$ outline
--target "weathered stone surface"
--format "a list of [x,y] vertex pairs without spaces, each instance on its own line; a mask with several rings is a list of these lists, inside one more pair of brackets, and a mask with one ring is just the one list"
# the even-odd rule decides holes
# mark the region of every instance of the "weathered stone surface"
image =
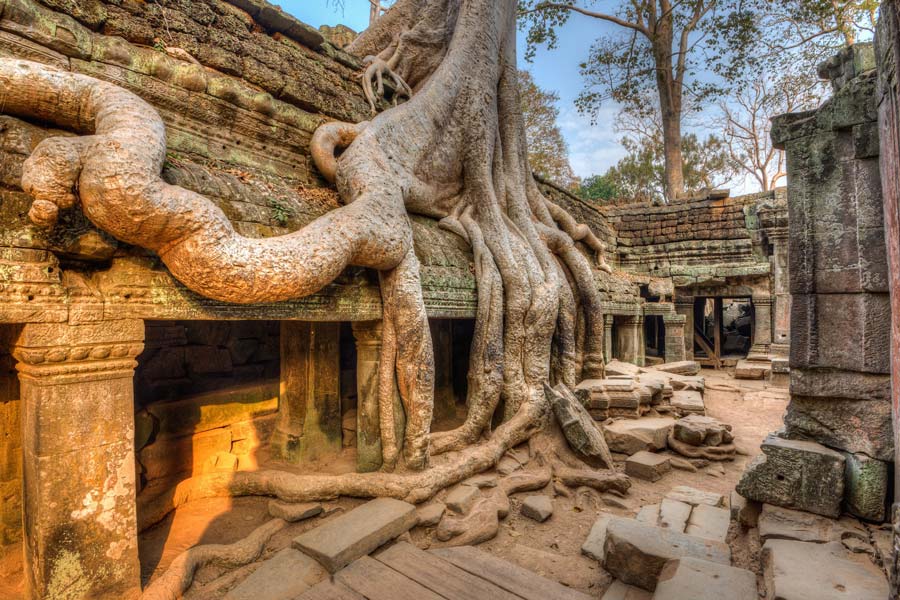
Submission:
[[819,543],[824,543],[833,540],[832,533],[834,526],[834,521],[828,518],[802,511],[788,509],[763,503],[758,522],[760,539],[764,542],[770,539],[780,539]]
[[615,579],[600,600],[651,600],[652,596],[650,592],[634,586],[629,585]]
[[378,498],[360,506],[326,523],[299,536],[293,540],[293,547],[311,556],[320,562],[332,574],[354,560],[371,552],[381,545],[407,531],[417,524],[417,514],[414,506],[405,502],[388,498]]
[[693,361],[681,361],[679,362],[665,363],[654,367],[656,370],[668,373],[691,376],[695,376],[699,374],[702,366],[698,363]]
[[869,457],[863,454],[856,454],[844,453],[845,459],[845,505],[848,512],[863,519],[880,523],[884,521],[886,516],[886,504],[890,486],[889,469],[889,464]]
[[666,498],[686,503],[693,506],[704,505],[715,507],[725,507],[725,497],[720,494],[699,490],[686,486],[677,486],[666,494]]
[[730,509],[731,519],[746,528],[758,527],[758,520],[761,509],[760,503],[753,501],[749,501],[733,490],[730,496]]
[[296,522],[320,515],[323,511],[323,506],[319,503],[292,503],[276,500],[271,500],[268,505],[268,512],[272,517],[284,519],[289,522]]
[[605,372],[607,377],[616,375],[625,376],[637,376],[641,370],[639,366],[615,359],[608,362],[605,367]]
[[521,507],[521,514],[538,522],[544,522],[552,516],[553,512],[553,505],[552,500],[547,496],[543,495],[527,496],[523,501]]
[[416,511],[418,516],[418,526],[428,527],[436,525],[439,523],[446,510],[446,506],[444,503],[436,501],[417,507]]
[[643,506],[640,508],[635,518],[638,521],[644,524],[652,526],[658,526],[661,509],[661,504],[652,504]]
[[667,456],[644,451],[641,451],[631,456],[626,460],[625,467],[626,474],[649,481],[657,481],[672,469]]
[[328,572],[312,558],[293,548],[285,548],[264,562],[247,578],[225,595],[224,600],[292,600],[314,585],[328,577]]
[[818,544],[786,540],[770,540],[764,543],[762,553],[766,585],[770,598],[782,600],[823,600],[876,599],[888,597],[888,585],[883,573],[873,565],[849,560],[846,552],[840,543]]
[[603,432],[585,408],[565,385],[558,385],[554,389],[545,384],[545,392],[552,405],[554,413],[571,447],[591,466],[613,468],[613,462]]
[[890,401],[851,400],[838,398],[822,398],[799,396],[794,393],[784,418],[787,437],[799,439],[811,439],[834,448],[853,453],[862,453],[886,462],[893,461],[893,443]]
[[614,515],[601,513],[593,525],[586,539],[581,548],[581,553],[589,557],[602,562],[605,556],[606,533],[607,527]]
[[650,527],[634,520],[615,517],[609,521],[606,532],[606,550],[604,568],[623,582],[653,591],[656,587],[659,576],[667,561],[680,558],[691,557],[727,565],[731,562],[731,550],[724,544],[710,540],[703,539],[656,527]]
[[446,507],[459,514],[467,514],[475,504],[482,496],[478,488],[476,487],[464,485],[458,485],[452,489],[445,499]]
[[680,532],[684,532],[692,512],[692,506],[683,502],[664,498],[659,507],[659,511],[658,526]]
[[682,414],[696,414],[705,415],[705,406],[702,395],[699,391],[688,390],[684,390],[678,390],[674,392],[671,402],[672,407]]
[[694,446],[718,446],[724,443],[730,443],[734,439],[731,432],[732,426],[721,422],[711,417],[695,414],[691,414],[675,422],[673,433],[675,438],[684,443]]
[[770,362],[743,360],[739,360],[735,368],[734,377],[738,379],[760,380],[768,378],[772,370]]
[[658,451],[666,448],[668,434],[672,429],[675,422],[673,418],[643,418],[638,420],[625,419],[616,421],[604,426],[604,433],[608,445],[611,451],[629,455],[642,451]]
[[684,532],[689,535],[712,540],[719,541],[724,543],[727,537],[730,520],[730,515],[729,511],[723,508],[717,508],[702,504],[693,508],[691,514]]
[[653,600],[758,600],[756,577],[754,573],[746,570],[693,558],[684,558],[668,562],[660,575]]
[[787,440],[771,436],[764,441],[761,447],[763,453],[755,458],[747,468],[736,488],[737,492],[748,499],[789,508],[794,508],[836,518],[840,513],[844,490],[844,457],[839,453],[812,442]]

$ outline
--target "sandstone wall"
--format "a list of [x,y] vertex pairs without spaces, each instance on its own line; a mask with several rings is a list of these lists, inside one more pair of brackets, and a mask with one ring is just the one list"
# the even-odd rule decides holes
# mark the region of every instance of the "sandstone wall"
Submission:
[[773,139],[787,151],[789,191],[791,326],[791,401],[785,418],[786,434],[792,438],[813,440],[844,453],[847,465],[845,507],[858,516],[878,521],[884,518],[884,502],[888,489],[888,463],[893,460],[890,390],[890,327],[891,317],[879,164],[879,146],[875,88],[874,57],[871,45],[857,45],[824,66],[821,73],[833,81],[834,96],[814,112],[780,116],[773,125]]

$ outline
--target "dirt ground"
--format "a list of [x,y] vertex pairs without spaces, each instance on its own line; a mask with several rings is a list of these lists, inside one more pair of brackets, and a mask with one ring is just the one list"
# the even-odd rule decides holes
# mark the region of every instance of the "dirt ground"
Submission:
[[[788,399],[787,388],[770,386],[767,382],[735,380],[725,372],[705,369],[703,373],[707,380],[706,403],[708,414],[732,425],[740,453],[733,462],[723,462],[724,475],[714,465],[694,473],[674,470],[656,483],[635,480],[628,496],[619,500],[621,507],[607,505],[578,509],[574,498],[555,497],[553,517],[542,524],[519,515],[519,505],[528,492],[511,497],[511,513],[503,522],[498,536],[479,548],[598,598],[610,582],[610,577],[597,562],[581,555],[580,548],[599,512],[604,511],[623,516],[634,516],[642,505],[657,503],[673,487],[683,485],[727,495],[733,490],[747,463],[759,450],[759,445],[766,435],[780,427]],[[140,535],[142,575],[145,582],[161,574],[176,555],[196,543],[229,543],[242,538],[267,520],[267,499],[259,498],[199,500],[181,508],[163,522]],[[218,598],[259,566],[258,562],[229,573],[217,567],[202,568],[186,598]],[[287,546],[299,534],[359,504],[361,500],[342,499],[325,505],[329,515],[294,524],[281,531],[270,541],[260,561]],[[735,528],[729,537],[737,566],[752,567],[758,550],[750,539]],[[421,548],[432,546],[433,528],[416,528],[412,533],[412,541]]]

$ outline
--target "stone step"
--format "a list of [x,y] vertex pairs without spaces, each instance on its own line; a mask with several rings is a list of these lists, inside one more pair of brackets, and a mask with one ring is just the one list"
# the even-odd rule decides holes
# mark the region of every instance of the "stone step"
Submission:
[[316,560],[293,548],[285,548],[266,560],[248,577],[226,595],[223,600],[292,600],[327,577],[328,573]]
[[771,372],[771,362],[765,361],[739,360],[735,368],[734,378],[739,379],[762,380],[767,378]]
[[380,498],[370,501],[322,525],[302,534],[293,540],[293,547],[318,560],[332,574],[357,559],[370,553],[386,542],[392,540],[416,525],[418,518],[415,507],[411,504],[390,498]]
[[755,574],[746,570],[693,558],[684,558],[668,562],[660,575],[652,600],[747,600],[758,600],[758,594]]
[[671,406],[682,414],[696,414],[705,415],[705,405],[702,394],[698,391],[683,389],[674,392],[671,401]]
[[725,507],[725,497],[720,494],[699,490],[686,486],[677,486],[666,494],[666,498],[683,502],[696,506],[703,504],[715,507]]
[[657,526],[681,533],[685,531],[692,513],[692,506],[683,502],[678,501],[667,498],[663,498],[659,508],[659,516]]
[[731,556],[730,549],[724,543],[700,538],[661,528],[648,526],[631,519],[612,517],[606,528],[605,553],[604,568],[615,577],[628,584],[637,586],[652,592],[656,587],[659,576],[668,560],[684,558],[695,558],[730,566]]
[[725,543],[730,523],[730,511],[723,508],[717,508],[706,505],[699,505],[693,509],[684,532],[689,535],[721,542]]
[[334,575],[335,581],[360,594],[369,600],[444,600],[441,596],[379,561],[367,556],[362,556]]
[[851,559],[840,543],[832,542],[826,544],[770,539],[763,545],[762,554],[766,587],[770,598],[781,600],[863,600],[888,598],[889,590],[887,580],[882,571],[866,559],[856,561]]

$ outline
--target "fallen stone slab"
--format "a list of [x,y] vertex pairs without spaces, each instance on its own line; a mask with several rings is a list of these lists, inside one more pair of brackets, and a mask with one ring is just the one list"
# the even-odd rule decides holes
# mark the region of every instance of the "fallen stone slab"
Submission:
[[676,486],[666,494],[666,498],[686,503],[693,506],[697,506],[702,504],[714,507],[725,507],[725,497],[718,493],[699,490],[686,486]]
[[700,538],[661,528],[648,526],[631,519],[612,517],[606,529],[606,538],[604,568],[621,581],[651,591],[655,589],[661,572],[668,561],[681,558],[691,557],[718,563],[730,566],[731,556],[730,549],[723,543]]
[[664,498],[660,504],[657,525],[664,528],[679,532],[685,532],[693,507],[689,504],[667,498]]
[[758,522],[760,540],[764,542],[770,539],[779,539],[819,543],[824,543],[832,541],[832,532],[834,521],[826,517],[807,512],[789,509],[763,503]]
[[467,514],[478,500],[482,497],[479,488],[466,485],[458,485],[451,490],[445,499],[445,504],[448,509],[459,514]]
[[674,392],[671,401],[671,406],[678,412],[682,414],[696,414],[705,415],[705,406],[701,392],[690,390],[679,390]]
[[750,500],[801,510],[835,518],[840,515],[844,491],[844,478],[845,460],[842,454],[814,442],[791,440],[770,436],[761,445],[762,453],[749,464],[735,490],[740,494]]
[[446,504],[436,501],[417,507],[416,510],[418,517],[418,525],[420,526],[427,527],[437,525],[440,521],[446,509]]
[[673,391],[685,390],[696,391],[702,393],[705,391],[706,384],[704,376],[693,376],[677,375],[671,374],[669,377],[669,385],[672,387]]
[[316,560],[293,548],[285,548],[266,560],[249,576],[224,596],[224,600],[293,600],[310,588],[328,577],[328,573]]
[[796,541],[771,539],[765,542],[762,551],[765,583],[770,598],[781,600],[826,600],[875,599],[888,598],[889,590],[887,580],[882,571],[869,561],[853,561],[839,542],[820,544]]
[[653,453],[645,451],[641,451],[631,456],[626,460],[625,467],[625,471],[627,475],[653,482],[657,481],[672,469],[667,456]]
[[717,508],[702,504],[693,509],[684,532],[689,535],[722,542],[726,542],[730,521],[730,511],[723,508]]
[[587,410],[564,384],[559,384],[554,389],[545,383],[545,394],[552,406],[555,415],[571,448],[588,464],[592,467],[614,469],[614,464],[601,427],[594,420]]
[[553,512],[553,505],[552,500],[547,496],[543,495],[527,496],[523,501],[521,507],[521,514],[538,522],[544,522],[552,516]]
[[292,503],[275,500],[271,500],[268,505],[268,512],[272,517],[279,518],[292,523],[307,519],[318,515],[323,512],[323,506],[318,503]]
[[665,449],[667,445],[667,438],[675,423],[673,418],[658,418],[625,419],[616,421],[604,427],[604,434],[610,451],[630,455],[643,451],[656,451]]
[[637,587],[629,585],[615,579],[600,600],[652,600],[652,593]]
[[734,438],[731,425],[723,423],[711,417],[697,414],[692,414],[675,421],[673,428],[673,435],[678,441],[694,446],[716,446],[732,442]]
[[619,375],[620,376],[636,376],[641,372],[641,368],[633,364],[624,362],[614,359],[606,364],[604,369],[607,377]]
[[747,570],[692,558],[684,558],[668,562],[661,574],[652,600],[758,600],[758,594],[755,574]]
[[334,573],[354,560],[368,554],[386,542],[395,538],[415,526],[418,519],[415,507],[411,504],[398,500],[387,498],[379,498],[370,501],[322,525],[302,534],[293,540],[292,546],[314,558],[330,572]]
[[701,369],[701,365],[694,361],[679,361],[677,362],[665,363],[654,367],[655,370],[679,375],[694,376],[698,375]]
[[734,378],[738,379],[759,380],[767,379],[771,372],[771,362],[767,361],[761,361],[739,360],[735,368]]
[[598,561],[603,561],[605,554],[606,531],[609,521],[614,517],[609,514],[601,514],[594,523],[586,539],[581,548],[581,553]]
[[646,505],[640,508],[635,518],[637,521],[650,526],[658,526],[661,509],[661,504],[652,504],[650,505]]

